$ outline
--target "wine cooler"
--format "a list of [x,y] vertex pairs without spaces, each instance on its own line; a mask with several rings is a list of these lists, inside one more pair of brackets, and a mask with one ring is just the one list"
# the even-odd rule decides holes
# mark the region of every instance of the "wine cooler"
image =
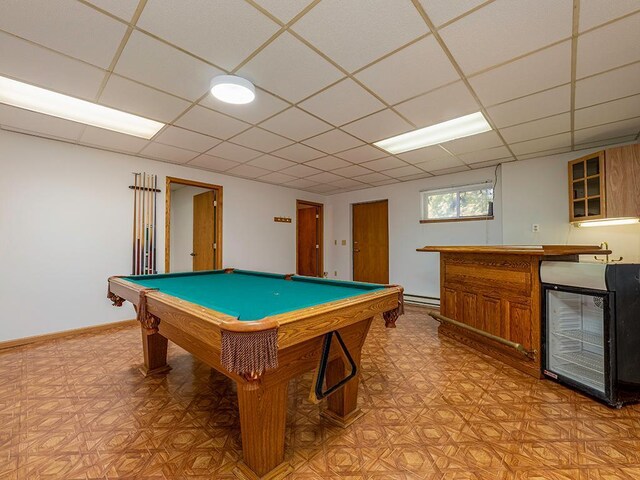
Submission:
[[541,270],[543,309],[543,371],[545,376],[590,395],[612,406],[619,407],[626,403],[640,401],[640,264],[606,264],[567,262],[542,262]]

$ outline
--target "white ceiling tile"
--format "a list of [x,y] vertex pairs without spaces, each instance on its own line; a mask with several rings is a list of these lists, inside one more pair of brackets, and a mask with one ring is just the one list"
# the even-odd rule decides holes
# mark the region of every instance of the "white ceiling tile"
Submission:
[[579,27],[579,31],[581,32],[602,24],[630,13],[636,11],[640,10],[640,6],[637,0],[617,0],[613,1],[599,0],[580,0]]
[[259,88],[256,88],[256,97],[252,103],[239,105],[222,102],[210,95],[204,97],[200,104],[207,107],[234,117],[249,123],[256,124],[290,106],[285,102]]
[[622,65],[640,60],[640,47],[640,12],[634,15],[579,36],[577,48],[577,54],[576,75],[578,79]]
[[384,104],[378,100],[355,82],[350,79],[345,79],[331,87],[301,103],[300,107],[316,115],[333,124],[338,126],[354,120],[384,108]]
[[8,34],[0,32],[0,74],[35,85],[79,98],[93,101],[104,78],[105,71],[38,46]]
[[316,193],[320,193],[325,194],[339,190],[339,188],[332,185],[324,184],[317,184],[319,185],[314,185],[307,188],[305,189],[308,191]]
[[430,173],[424,172],[418,174],[414,174],[398,178],[402,181],[402,182],[414,180],[431,177],[434,176]]
[[428,28],[410,1],[406,0],[390,2],[386,0],[351,0],[347,2],[339,0],[323,0],[292,26],[294,30],[348,71],[353,71],[400,47],[421,35],[428,33]]
[[365,168],[359,165],[350,165],[352,166],[345,167],[338,169],[334,170],[333,173],[340,175],[344,177],[351,178],[371,173],[371,170]]
[[255,166],[269,170],[273,171],[277,171],[294,165],[297,163],[270,155],[264,155],[246,163],[249,165]]
[[151,142],[144,149],[140,151],[140,154],[149,157],[165,160],[176,163],[185,163],[199,155],[195,152],[167,145]]
[[518,160],[523,160],[536,158],[540,158],[553,155],[570,152],[573,150],[570,146],[569,147],[565,147],[547,150],[548,151],[543,151],[522,155],[518,155]]
[[489,115],[497,127],[500,128],[525,122],[565,112],[570,110],[570,85],[565,85],[495,106],[487,109]]
[[335,129],[304,141],[305,144],[325,152],[331,154],[364,144],[361,141],[344,132],[337,129]]
[[471,84],[484,106],[492,105],[560,85],[571,81],[571,42],[567,41],[515,61],[480,74],[469,79]]
[[602,124],[636,117],[640,115],[640,94],[634,96],[620,99],[613,101],[576,110],[574,116],[574,128],[579,129]]
[[292,141],[257,127],[252,127],[252,128],[234,137],[232,142],[265,152],[270,152],[287,146],[293,143]]
[[570,146],[564,147],[552,149],[545,151],[536,152],[529,154],[522,155],[518,155],[518,160],[522,160],[534,158],[540,158],[546,156],[555,155],[557,154],[570,152],[572,150]]
[[583,149],[610,145],[614,145],[624,143],[628,143],[635,142],[636,138],[636,135],[630,135],[632,136],[618,137],[580,144],[576,144],[574,149],[575,151]]
[[302,163],[325,155],[326,154],[308,146],[297,143],[271,153],[273,154],[298,163]]
[[424,173],[422,170],[412,165],[408,165],[410,166],[406,166],[388,170],[383,172],[384,174],[395,178],[399,178],[411,175],[419,174]]
[[164,0],[148,0],[137,24],[140,28],[148,31],[224,69],[231,70],[238,65],[255,50],[270,38],[280,28],[277,24],[246,2],[234,0],[218,0],[214,2],[207,0],[183,0],[179,2],[168,2]]
[[506,157],[506,158],[490,160],[486,161],[479,162],[469,163],[469,167],[473,169],[479,169],[498,165],[499,164],[509,163],[510,162],[515,161],[515,157]]
[[188,102],[136,83],[116,75],[111,75],[100,97],[99,103],[127,112],[166,123],[172,121],[189,106]]
[[207,154],[218,157],[238,162],[245,162],[256,158],[262,155],[262,153],[255,150],[238,145],[228,142],[224,142],[207,151]]
[[291,20],[309,5],[314,0],[253,0],[259,5],[268,11],[282,22],[287,23]]
[[469,74],[503,62],[566,38],[572,37],[572,2],[552,0],[527,0],[521,1],[497,0],[492,3],[449,25],[441,30],[440,34],[456,60],[465,73]]
[[434,145],[399,154],[398,157],[407,162],[413,164],[423,163],[424,162],[430,160],[438,159],[451,156],[449,152],[446,151],[438,145]]
[[448,0],[419,0],[425,11],[433,23],[438,27],[447,22],[461,15],[485,2],[487,0],[458,0],[454,1]]
[[260,125],[261,127],[297,141],[325,132],[333,128],[332,126],[295,107],[293,107],[267,120]]
[[268,170],[257,167],[245,164],[241,164],[227,171],[228,174],[242,177],[247,178],[255,178],[263,176],[272,173]]
[[315,185],[315,183],[311,181],[301,178],[297,178],[299,179],[293,180],[291,181],[286,183],[286,186],[296,188],[307,188],[311,186]]
[[360,163],[380,158],[388,155],[388,153],[370,145],[364,145],[359,147],[338,153],[336,156],[349,161],[353,163]]
[[301,177],[306,177],[322,172],[319,170],[305,165],[299,164],[281,170],[281,174],[282,173],[296,177],[303,178]]
[[361,164],[362,166],[370,169],[376,171],[381,171],[399,167],[406,166],[405,162],[397,158],[393,157],[388,157],[366,162]]
[[520,124],[515,126],[500,129],[500,132],[508,143],[514,143],[556,134],[566,132],[571,130],[571,114],[567,112],[558,115]]
[[575,100],[576,108],[580,108],[640,93],[640,61],[631,65],[587,78],[576,82],[576,87]]
[[352,179],[346,179],[345,178],[332,182],[329,183],[332,185],[341,188],[350,188],[363,186],[363,183]]
[[442,146],[455,155],[468,152],[486,149],[503,145],[503,142],[495,131],[489,131],[483,133],[466,137],[448,142],[443,143]]
[[464,165],[463,166],[447,168],[439,170],[435,170],[431,172],[434,176],[444,175],[461,172],[468,171],[472,168],[468,167],[470,166]]
[[503,159],[512,158],[512,156],[508,149],[504,146],[484,150],[457,155],[459,159],[468,164],[476,164],[482,162],[492,161],[498,159]]
[[10,130],[15,130],[25,132],[31,132],[47,136],[69,140],[75,140],[79,138],[82,133],[85,126],[81,124],[65,120],[51,116],[37,113],[6,105],[0,103],[0,126],[5,127]]
[[90,3],[128,22],[131,20],[139,3],[139,0],[90,0]]
[[579,144],[632,135],[637,135],[640,131],[640,115],[637,117],[632,119],[616,122],[606,124],[574,131],[574,140],[575,144]]
[[173,126],[169,126],[153,139],[155,142],[178,147],[202,153],[221,143],[221,140],[208,136]]
[[6,31],[100,67],[108,68],[127,28],[124,24],[74,0],[56,0],[40,1],[6,0],[0,3],[0,29]]
[[240,69],[238,74],[247,78],[262,87],[291,102],[298,102],[341,78],[343,74],[326,60],[289,33],[284,32]]
[[317,174],[306,177],[308,180],[319,183],[325,183],[334,182],[342,179],[342,177],[338,175],[328,172],[322,172]]
[[360,72],[355,76],[389,104],[395,104],[407,99],[460,79],[458,74],[434,37],[431,35],[380,61]]
[[349,162],[333,156],[327,156],[307,162],[306,165],[323,170],[333,170],[339,168],[345,167],[351,165]]
[[563,133],[560,134],[533,140],[511,144],[510,147],[514,154],[518,156],[535,152],[561,148],[566,147],[571,145],[571,133]]
[[224,72],[138,31],[134,31],[126,45],[116,65],[115,72],[122,75],[175,95],[191,100],[196,100],[209,90],[210,81],[213,77],[224,73]]
[[430,172],[447,168],[459,167],[464,164],[462,161],[454,157],[450,156],[450,157],[443,158],[430,160],[426,162],[415,165],[422,170]]
[[280,173],[281,172],[273,172],[258,178],[261,181],[277,184],[283,184],[292,181],[296,180],[296,178],[292,176]]
[[392,184],[401,182],[400,181],[400,180],[392,178],[389,178],[389,179],[373,182],[372,181],[371,185],[378,186],[382,186]]
[[248,128],[248,124],[197,105],[192,108],[177,121],[176,125],[182,126],[189,129],[213,136],[217,138],[227,139]]
[[480,107],[462,81],[461,81],[397,105],[395,109],[419,127],[428,126],[479,111]]
[[137,153],[149,143],[149,141],[141,138],[90,126],[86,126],[80,138],[80,143],[107,149],[131,153]]
[[218,171],[224,171],[228,170],[233,167],[238,165],[240,163],[205,154],[204,154],[197,157],[193,160],[188,163],[189,166],[197,166],[211,170]]
[[372,183],[376,182],[387,181],[391,178],[381,173],[374,172],[376,173],[370,173],[363,175],[354,177],[356,180],[367,183]]
[[394,136],[414,129],[414,127],[393,111],[389,109],[386,109],[346,125],[342,127],[342,129],[368,142],[373,142]]

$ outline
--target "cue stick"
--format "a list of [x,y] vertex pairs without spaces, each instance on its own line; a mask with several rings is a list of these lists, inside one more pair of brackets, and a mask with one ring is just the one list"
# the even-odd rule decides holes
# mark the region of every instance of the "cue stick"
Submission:
[[157,264],[156,252],[157,230],[157,186],[158,178],[156,174],[154,177],[154,189],[153,198],[154,198],[153,225],[153,272],[151,272],[155,274],[157,270]]
[[148,204],[147,206],[148,198],[148,176],[145,171],[144,176],[143,205],[143,229],[142,227],[143,243],[142,273],[144,276],[147,272],[147,224]]
[[138,270],[138,274],[142,274],[142,254],[143,244],[142,240],[143,206],[143,191],[142,187],[144,183],[144,177],[142,172],[141,174],[141,188],[139,200],[139,210],[140,216],[139,214],[138,231],[138,243],[139,247],[138,250],[139,253],[138,258],[138,264],[137,268]]
[[137,174],[134,173],[134,190],[133,213],[133,229],[132,233],[133,237],[132,242],[132,274],[136,273],[135,272],[136,251],[135,244],[136,215],[137,183]]
[[140,246],[139,227],[141,219],[141,213],[140,209],[141,199],[141,192],[140,190],[142,182],[142,178],[140,172],[138,175],[138,192],[136,196],[136,207],[137,215],[136,230],[135,234],[136,238],[136,268],[135,275],[139,274],[140,270],[139,268],[140,258]]

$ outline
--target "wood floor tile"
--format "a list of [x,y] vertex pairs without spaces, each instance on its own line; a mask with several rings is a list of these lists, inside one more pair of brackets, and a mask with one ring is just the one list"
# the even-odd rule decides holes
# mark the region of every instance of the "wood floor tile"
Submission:
[[[382,322],[375,321],[363,350],[359,405],[365,414],[345,430],[320,420],[321,406],[306,401],[313,376],[308,374],[291,381],[289,388],[285,457],[294,470],[287,480],[611,480],[640,478],[640,405],[614,410],[552,382],[533,379],[437,333],[437,324],[419,308],[409,307],[395,330],[384,329]],[[138,328],[124,327],[0,352],[0,480],[99,480],[139,478],[164,480],[235,479],[234,470],[242,455],[235,384],[173,344],[168,347],[172,371],[164,376],[144,378],[137,369],[142,355]]]

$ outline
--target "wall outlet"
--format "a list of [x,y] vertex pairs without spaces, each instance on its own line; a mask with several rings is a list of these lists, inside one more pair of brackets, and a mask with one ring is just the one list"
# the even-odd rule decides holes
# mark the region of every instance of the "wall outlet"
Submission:
[[532,224],[531,227],[531,231],[534,233],[538,233],[540,230],[540,225],[538,224]]

